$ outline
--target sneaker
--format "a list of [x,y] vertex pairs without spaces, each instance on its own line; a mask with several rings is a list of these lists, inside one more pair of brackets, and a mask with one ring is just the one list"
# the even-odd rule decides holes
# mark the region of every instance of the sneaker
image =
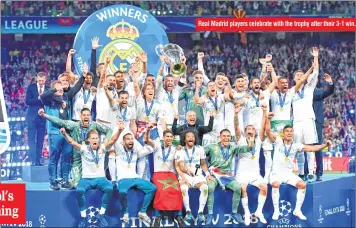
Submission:
[[138,215],[139,219],[148,227],[150,227],[151,223],[151,220],[146,213],[139,212]]
[[100,225],[100,227],[104,227],[108,226],[108,223],[105,217],[105,215],[101,214],[97,214],[96,217],[97,218]]
[[160,216],[156,216],[158,217],[155,217],[153,222],[152,227],[156,228],[160,228],[161,224],[161,222],[162,218]]
[[266,224],[267,224],[267,222],[265,218],[264,217],[263,213],[257,212],[256,211],[255,215],[259,220],[261,223]]
[[237,213],[232,213],[234,214],[231,214],[233,220],[239,224],[243,224],[244,222],[241,215]]
[[57,182],[53,183],[50,185],[50,187],[53,191],[54,190],[60,190],[60,187],[59,187]]
[[129,222],[129,218],[128,214],[123,214],[125,215],[121,218],[119,219],[124,223],[128,223]]
[[316,181],[322,181],[322,177],[317,175]]
[[175,221],[178,225],[179,228],[183,228],[184,226],[184,221],[183,217],[179,215],[180,216],[176,216]]
[[279,211],[274,211],[272,218],[272,220],[278,220],[280,213]]
[[244,222],[246,226],[249,226],[251,222],[251,215],[249,214],[245,214],[244,217]]
[[67,182],[62,182],[61,184],[61,188],[68,189],[72,189],[73,186],[72,185],[69,181],[65,181]]
[[302,220],[307,220],[307,218],[303,215],[301,211],[294,210],[293,213],[293,215],[297,217]]
[[309,183],[313,181],[314,177],[314,175],[312,174],[308,174],[307,177]]
[[82,217],[78,226],[78,228],[83,228],[87,227],[87,222],[89,219],[88,215],[87,217]]
[[212,214],[208,214],[206,217],[206,223],[204,224],[209,225],[211,224],[213,219],[213,215]]
[[199,212],[198,215],[198,221],[200,221],[202,223],[206,221],[206,219],[203,213],[204,212]]
[[192,216],[191,211],[187,211],[186,214],[185,218],[183,219],[186,221],[191,221],[193,217]]

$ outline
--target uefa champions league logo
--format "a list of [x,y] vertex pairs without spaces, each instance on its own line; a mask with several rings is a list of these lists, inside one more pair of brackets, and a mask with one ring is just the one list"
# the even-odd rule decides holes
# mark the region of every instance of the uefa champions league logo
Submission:
[[91,206],[87,208],[86,212],[87,216],[89,216],[88,224],[90,224],[86,227],[91,228],[97,228],[99,227],[98,222],[98,220],[96,216],[99,212],[99,209],[95,207]]
[[46,221],[46,217],[44,215],[40,215],[39,217],[39,221],[41,225],[39,226],[42,228],[46,227],[45,226]]
[[287,217],[291,214],[292,208],[291,203],[288,201],[284,200],[280,200],[280,205],[279,203],[280,209],[280,215],[282,218],[278,220],[278,223],[281,224],[289,224],[290,222],[290,221]]
[[322,214],[323,210],[322,209],[322,205],[319,205],[319,217],[318,221],[320,224],[323,223],[323,219]]

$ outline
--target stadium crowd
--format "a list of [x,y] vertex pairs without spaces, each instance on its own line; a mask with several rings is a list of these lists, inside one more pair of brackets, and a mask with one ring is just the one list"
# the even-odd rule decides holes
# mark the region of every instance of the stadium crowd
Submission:
[[180,16],[189,15],[233,15],[233,10],[242,7],[248,15],[274,15],[297,14],[309,15],[322,14],[333,14],[345,16],[350,16],[355,14],[355,2],[353,1],[292,1],[202,1],[175,1],[171,2],[149,1],[98,1],[94,3],[86,1],[54,1],[50,2],[16,1],[7,0],[1,2],[1,14],[7,16],[87,16],[100,9],[106,6],[114,4],[128,4],[137,6],[142,8],[157,16],[168,15]]
[[[236,74],[244,72],[250,77],[258,75],[261,70],[258,58],[270,52],[273,56],[272,62],[278,75],[288,76],[291,82],[293,72],[298,69],[305,69],[312,59],[303,55],[303,50],[310,49],[313,45],[313,40],[309,34],[297,35],[291,35],[284,40],[279,40],[266,34],[248,34],[248,45],[244,46],[238,42],[230,42],[237,39],[236,34],[222,34],[220,39],[213,35],[209,38],[196,41],[190,39],[188,43],[185,35],[178,34],[175,42],[184,47],[188,68],[188,74],[197,68],[197,52],[202,50],[205,54],[204,62],[206,74],[213,80],[217,72],[224,72],[232,80]],[[49,85],[65,68],[65,62],[74,37],[73,35],[67,35],[58,41],[58,36],[48,35],[24,35],[23,41],[15,41],[12,35],[3,35],[3,55],[1,67],[1,73],[8,117],[14,120],[25,116],[27,108],[24,102],[25,93],[28,85],[34,82],[36,73],[41,70],[51,77],[46,81]],[[325,100],[325,115],[327,120],[325,126],[325,137],[333,140],[334,147],[333,151],[349,155],[355,146],[355,122],[354,118],[355,102],[355,43],[341,39],[333,38],[333,42],[324,42],[319,46],[320,52],[320,78],[325,72],[331,75],[336,83],[334,95]],[[27,146],[27,130],[25,121],[10,121],[12,138],[10,147],[18,147]],[[16,153],[11,155],[11,159],[6,159],[6,155],[2,155],[2,161],[21,162],[28,158],[26,150],[20,150]],[[45,142],[43,153],[48,158],[48,150]],[[184,44],[179,42],[184,39]]]

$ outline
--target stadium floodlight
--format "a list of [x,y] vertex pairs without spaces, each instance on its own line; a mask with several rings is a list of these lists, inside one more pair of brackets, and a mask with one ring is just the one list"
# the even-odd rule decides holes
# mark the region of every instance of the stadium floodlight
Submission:
[[25,121],[25,117],[21,117],[21,121]]
[[16,150],[20,150],[21,148],[22,147],[18,146],[17,145]]
[[155,15],[156,13],[155,9],[153,12],[152,10],[152,14]]
[[27,147],[23,146],[22,145],[21,150],[25,150],[26,148]]
[[21,166],[23,165],[19,162],[15,164],[17,165],[15,166]]
[[21,131],[19,130],[16,131],[17,135],[21,135]]
[[160,15],[162,13],[159,11],[157,11],[157,15]]
[[6,167],[8,165],[5,163],[1,166]]
[[22,118],[18,117],[17,116],[16,121],[20,121],[21,119]]
[[354,114],[354,110],[353,109],[349,111],[351,114]]
[[173,11],[171,10],[168,11],[170,12],[168,13],[173,14]]
[[22,162],[21,166],[26,166],[26,162]]
[[26,150],[29,150],[29,146],[26,146]]

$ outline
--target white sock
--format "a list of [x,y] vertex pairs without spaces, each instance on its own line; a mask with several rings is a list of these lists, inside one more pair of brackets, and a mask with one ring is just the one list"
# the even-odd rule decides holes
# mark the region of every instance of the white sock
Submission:
[[271,151],[264,151],[265,163],[265,178],[268,178],[272,168],[272,162]]
[[112,181],[116,181],[116,176],[117,178],[116,172],[116,168],[115,157],[111,157],[111,155],[109,155],[109,157],[108,166],[111,178]]
[[307,189],[298,189],[297,194],[296,201],[296,205],[295,210],[297,211],[301,211],[301,208],[305,198],[306,190]]
[[203,212],[207,201],[208,195],[208,185],[206,184],[202,184],[199,189],[200,191],[199,204],[199,208],[198,213]]
[[308,171],[309,173],[307,174],[313,174],[314,172],[315,156],[315,152],[307,152],[308,167]]
[[248,205],[248,197],[244,197],[246,198],[241,198],[242,207],[243,207],[245,214],[246,216],[246,214],[250,214],[249,208]]
[[297,160],[299,172],[300,175],[304,175],[304,169],[305,157],[304,152],[297,152]]
[[86,210],[84,210],[79,213],[81,213],[81,217],[84,218],[86,217]]
[[181,190],[183,198],[183,203],[186,210],[187,211],[191,211],[189,202],[189,198],[188,189],[189,191],[188,185],[181,185]]
[[256,213],[260,213],[262,214],[263,207],[265,203],[266,199],[266,196],[264,196],[260,194],[259,193],[258,200],[258,206],[256,212]]
[[272,199],[274,208],[274,212],[279,212],[279,200],[280,196],[279,192],[279,188],[272,188]]
[[105,214],[106,209],[102,207],[101,208],[99,213],[103,215]]

